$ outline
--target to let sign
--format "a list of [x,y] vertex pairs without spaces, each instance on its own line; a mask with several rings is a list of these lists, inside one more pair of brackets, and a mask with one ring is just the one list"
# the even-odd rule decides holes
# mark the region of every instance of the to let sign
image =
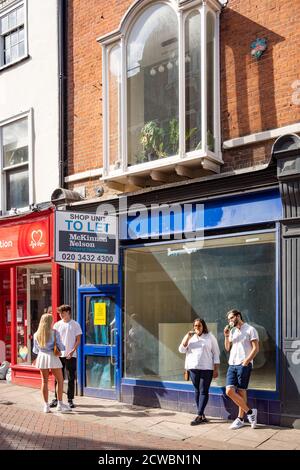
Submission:
[[55,218],[55,262],[75,263],[73,262],[88,263],[118,264],[118,233],[117,218],[112,216],[62,211],[56,211]]

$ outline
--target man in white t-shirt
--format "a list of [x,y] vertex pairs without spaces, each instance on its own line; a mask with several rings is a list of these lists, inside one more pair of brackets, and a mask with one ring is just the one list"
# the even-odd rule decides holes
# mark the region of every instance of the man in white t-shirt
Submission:
[[[53,328],[59,332],[62,342],[65,347],[65,351],[62,350],[60,358],[63,368],[63,375],[66,371],[68,382],[67,396],[69,405],[72,408],[76,407],[73,402],[75,389],[75,383],[77,363],[77,349],[80,343],[82,332],[80,324],[71,318],[71,307],[68,305],[61,305],[58,310],[61,320],[54,324]],[[55,399],[52,400],[50,407],[55,407],[57,404],[57,384],[55,381]]]
[[230,426],[231,429],[238,429],[244,426],[244,414],[246,414],[247,418],[250,423],[252,428],[255,428],[257,423],[257,409],[251,409],[247,404],[247,390],[253,365],[253,360],[259,351],[259,339],[257,331],[254,327],[244,322],[240,311],[234,309],[229,311],[227,315],[228,323],[224,330],[225,342],[225,347],[226,351],[230,351],[229,364],[226,380],[226,394],[239,408],[239,413],[237,418]]

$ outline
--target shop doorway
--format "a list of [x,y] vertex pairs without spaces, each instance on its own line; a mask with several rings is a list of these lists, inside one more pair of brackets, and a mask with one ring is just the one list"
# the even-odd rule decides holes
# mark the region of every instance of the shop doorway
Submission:
[[[5,360],[11,362],[11,309],[10,286],[10,273],[9,269],[1,269],[0,272],[0,341],[4,342],[5,346]],[[27,349],[23,349],[26,344],[27,338],[27,328],[28,324],[27,319],[27,312],[26,295],[22,292],[18,295],[17,306],[17,340],[18,362],[22,362],[23,360],[21,356],[25,354],[27,357]]]
[[80,349],[79,368],[79,385],[84,395],[89,396],[94,396],[113,399],[119,399],[120,393],[120,303],[119,290],[115,287],[111,287],[105,286],[105,290],[95,289],[91,292],[85,292],[81,296],[81,303],[80,314],[83,333],[83,341]]

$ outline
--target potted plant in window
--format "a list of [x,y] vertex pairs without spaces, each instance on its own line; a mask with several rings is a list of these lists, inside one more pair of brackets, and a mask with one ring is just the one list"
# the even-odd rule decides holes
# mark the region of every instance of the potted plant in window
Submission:
[[170,149],[170,154],[175,156],[178,152],[179,142],[179,124],[178,119],[174,118],[169,121],[169,125],[168,142]]
[[[169,121],[169,125],[168,142],[170,149],[170,154],[175,156],[178,152],[179,144],[179,124],[178,119],[174,118]],[[196,127],[192,128],[186,129],[185,136],[185,141],[187,142],[193,137],[197,130],[197,128]]]
[[163,149],[164,145],[163,138],[164,140],[164,129],[160,128],[155,120],[153,120],[146,123],[141,130],[140,141],[143,147],[143,151],[147,161],[151,161],[166,156],[166,154]]

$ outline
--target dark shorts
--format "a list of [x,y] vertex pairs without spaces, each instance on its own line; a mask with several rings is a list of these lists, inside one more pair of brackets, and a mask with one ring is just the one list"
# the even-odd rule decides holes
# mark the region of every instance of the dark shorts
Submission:
[[226,387],[235,387],[239,389],[246,390],[248,387],[249,382],[252,369],[252,364],[247,365],[249,366],[235,365],[229,365],[227,372],[226,381]]

